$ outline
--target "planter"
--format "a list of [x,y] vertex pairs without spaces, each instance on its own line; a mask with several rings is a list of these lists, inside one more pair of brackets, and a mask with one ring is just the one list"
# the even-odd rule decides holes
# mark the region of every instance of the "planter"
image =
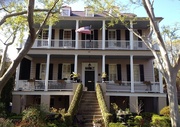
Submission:
[[93,123],[93,127],[101,127],[101,123]]

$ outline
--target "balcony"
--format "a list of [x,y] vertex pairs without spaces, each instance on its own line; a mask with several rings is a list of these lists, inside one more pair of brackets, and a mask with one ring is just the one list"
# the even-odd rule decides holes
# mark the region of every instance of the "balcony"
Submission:
[[[76,41],[74,40],[51,40],[51,42],[52,43],[48,44],[48,39],[36,39],[32,48],[49,48],[53,49],[54,48],[63,49],[105,49],[122,50],[130,50],[130,41],[124,40],[106,40],[104,46],[105,44],[104,48],[103,47],[102,40],[79,40],[78,43],[78,47],[76,48]],[[134,40],[133,43],[133,50],[149,50],[143,42],[141,41]],[[154,45],[153,49],[157,49],[157,47],[158,46]],[[20,48],[24,45],[22,44],[21,43]]]

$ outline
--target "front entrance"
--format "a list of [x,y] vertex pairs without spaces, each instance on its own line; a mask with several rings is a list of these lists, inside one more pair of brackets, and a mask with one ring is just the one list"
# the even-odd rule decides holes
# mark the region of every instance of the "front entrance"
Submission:
[[95,81],[94,79],[95,75],[95,71],[93,70],[94,71],[90,70],[92,71],[85,71],[85,87],[87,87],[87,90],[90,91],[94,91],[95,89],[95,83],[94,85]]

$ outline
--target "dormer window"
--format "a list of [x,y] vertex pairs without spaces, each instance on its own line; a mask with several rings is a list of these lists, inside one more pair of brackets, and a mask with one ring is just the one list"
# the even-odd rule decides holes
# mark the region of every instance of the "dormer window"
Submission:
[[64,16],[70,16],[71,11],[71,7],[65,6],[64,6],[61,11],[61,15]]
[[84,8],[85,12],[85,16],[88,17],[94,17],[94,13],[92,7],[86,7]]
[[112,16],[117,17],[119,14],[119,7],[115,6],[112,6],[112,7],[109,12],[109,16]]

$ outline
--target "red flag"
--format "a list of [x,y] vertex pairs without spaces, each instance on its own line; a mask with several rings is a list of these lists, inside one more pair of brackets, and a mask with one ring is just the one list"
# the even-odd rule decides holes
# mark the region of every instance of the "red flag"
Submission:
[[86,27],[82,27],[76,30],[76,32],[88,34],[91,34],[91,27],[89,26],[84,26]]

